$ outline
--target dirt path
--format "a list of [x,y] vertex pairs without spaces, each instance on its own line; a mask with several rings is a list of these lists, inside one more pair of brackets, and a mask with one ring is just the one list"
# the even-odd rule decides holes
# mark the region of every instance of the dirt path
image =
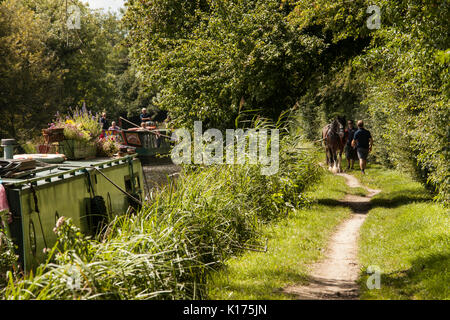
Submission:
[[[359,234],[359,230],[363,223],[370,208],[369,199],[381,191],[377,190],[367,189],[369,193],[366,197],[357,196],[349,194],[341,201],[353,210],[351,218],[339,225],[336,231],[331,238],[326,253],[326,258],[313,266],[309,285],[303,286],[293,286],[285,288],[284,292],[295,295],[297,299],[358,299],[359,293],[359,289],[356,282],[359,274],[359,269],[357,261],[357,243]],[[353,187],[363,187],[355,177],[344,173],[338,175],[344,177],[348,186]]]

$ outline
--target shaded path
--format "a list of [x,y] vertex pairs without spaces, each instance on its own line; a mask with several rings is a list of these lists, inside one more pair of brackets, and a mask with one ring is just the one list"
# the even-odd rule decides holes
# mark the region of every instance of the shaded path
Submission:
[[337,229],[331,238],[325,255],[325,259],[314,265],[309,284],[305,286],[291,286],[284,289],[283,292],[293,295],[298,299],[358,299],[359,293],[359,289],[356,282],[359,274],[359,268],[357,262],[357,255],[359,230],[363,223],[370,208],[370,198],[379,193],[381,191],[363,187],[359,182],[355,177],[344,173],[336,175],[343,176],[346,180],[346,184],[351,187],[362,187],[366,189],[370,193],[365,197],[347,194],[342,202],[353,210],[352,216],[341,224]]

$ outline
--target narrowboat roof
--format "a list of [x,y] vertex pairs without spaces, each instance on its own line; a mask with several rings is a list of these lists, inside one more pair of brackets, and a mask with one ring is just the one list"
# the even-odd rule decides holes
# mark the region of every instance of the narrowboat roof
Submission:
[[37,186],[49,183],[56,182],[76,176],[85,174],[87,170],[92,169],[92,167],[96,167],[98,169],[106,168],[127,163],[127,162],[136,158],[137,154],[116,158],[98,158],[86,160],[70,161],[65,161],[61,164],[49,165],[32,170],[32,175],[22,178],[0,178],[0,183],[8,187],[16,187],[20,188],[30,184]]

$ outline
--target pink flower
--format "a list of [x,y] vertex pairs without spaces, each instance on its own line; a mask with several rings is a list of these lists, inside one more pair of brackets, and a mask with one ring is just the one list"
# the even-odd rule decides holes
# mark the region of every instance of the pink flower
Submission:
[[62,216],[57,220],[56,224],[56,228],[58,228],[62,226],[65,221],[66,218],[63,216]]

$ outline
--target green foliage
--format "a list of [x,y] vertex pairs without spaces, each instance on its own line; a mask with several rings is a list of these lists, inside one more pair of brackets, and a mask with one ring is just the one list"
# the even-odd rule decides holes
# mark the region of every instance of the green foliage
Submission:
[[360,0],[352,1],[340,1],[320,0],[318,1],[306,0],[295,2],[295,8],[289,16],[289,21],[301,29],[318,29],[322,33],[332,35],[332,41],[337,42],[344,39],[351,38],[365,37],[370,33],[366,26],[366,20],[368,16],[366,12],[367,7],[375,3],[371,1]]
[[0,85],[2,89],[0,95],[0,114],[2,121],[0,128],[0,137],[15,138],[21,142],[30,139],[49,123],[58,111],[64,113],[70,108],[80,107],[84,104],[95,112],[107,111],[110,119],[116,119],[122,113],[138,114],[141,107],[150,107],[153,94],[144,92],[135,72],[128,60],[128,49],[123,42],[126,31],[121,24],[117,15],[91,10],[80,1],[72,1],[69,5],[77,5],[81,11],[80,29],[68,29],[66,9],[61,0],[8,0],[0,3],[0,49],[2,53],[0,59]]
[[[230,1],[214,0],[205,5],[202,1],[192,2],[192,6],[197,6],[195,11],[184,2],[162,1],[153,1],[146,3],[131,1],[124,19],[130,31],[129,36],[133,57],[146,85],[151,86],[156,85],[159,93],[155,102],[160,107],[169,111],[176,124],[192,125],[194,120],[203,120],[206,126],[222,128],[230,127],[239,112],[245,109],[258,110],[262,114],[275,119],[283,110],[294,105],[302,84],[307,81],[307,76],[314,68],[315,54],[324,48],[322,41],[299,33],[287,23],[285,10],[279,1],[248,1],[236,0]],[[179,21],[187,21],[180,27]],[[179,25],[179,29],[171,28]]]
[[110,13],[106,14],[91,10],[80,1],[72,1],[71,5],[77,5],[81,11],[80,24],[80,29],[68,29],[66,7],[59,0],[26,0],[25,2],[33,11],[35,16],[47,22],[47,26],[42,29],[46,34],[44,41],[49,50],[57,57],[57,68],[64,71],[63,88],[58,94],[61,100],[61,105],[66,107],[74,107],[81,106],[84,102],[92,110],[99,112],[112,107],[115,103],[114,84],[115,68],[120,56],[114,55],[114,49],[123,38],[123,33],[118,22],[118,17]]
[[[449,8],[445,1],[380,1],[381,15],[381,29],[369,30],[364,23],[369,14],[364,15],[366,8],[372,4],[366,1],[340,2],[324,1],[300,1],[289,16],[290,22],[301,29],[314,34],[323,33],[332,39],[329,46],[335,48],[335,55],[328,55],[330,68],[324,70],[311,81],[306,92],[298,102],[300,122],[309,138],[314,140],[319,137],[320,128],[337,114],[344,114],[350,119],[364,119],[374,138],[374,154],[377,160],[385,165],[410,172],[436,192],[436,199],[448,204],[450,179],[449,134],[450,102],[448,49],[450,41],[448,32]],[[361,47],[357,50],[342,50],[342,46],[352,39],[360,39],[353,43]]]
[[[389,26],[377,32],[373,47],[368,50],[366,55],[355,60],[367,83],[366,97],[362,103],[367,109],[376,140],[380,142],[376,152],[382,161],[413,173],[438,193],[437,199],[449,203],[450,173],[449,137],[448,124],[450,119],[448,62],[443,58],[439,58],[450,42],[447,32],[443,32],[445,23],[442,17],[450,17],[449,7],[437,4],[420,7],[412,4],[406,9],[406,18],[410,22],[394,26]],[[373,70],[369,75],[364,69]],[[429,30],[434,30],[441,33],[434,33]]]
[[49,52],[45,42],[48,35],[46,31],[49,27],[49,22],[36,15],[20,1],[14,0],[8,0],[0,3],[0,88],[0,116],[1,120],[0,131],[1,138],[7,135],[20,139],[26,136],[27,131],[36,127],[39,122],[48,123],[48,114],[54,114],[59,98],[57,94],[62,86],[62,70],[56,67],[58,59],[53,52]]

